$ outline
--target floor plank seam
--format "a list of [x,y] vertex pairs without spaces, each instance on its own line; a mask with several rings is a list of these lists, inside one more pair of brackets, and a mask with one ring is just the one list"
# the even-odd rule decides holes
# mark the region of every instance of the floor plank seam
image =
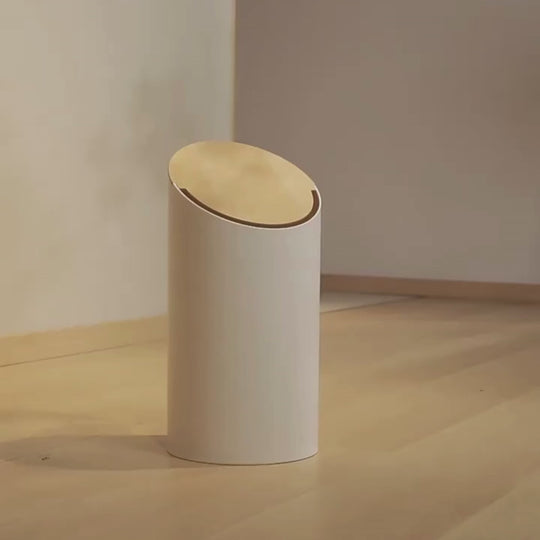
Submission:
[[151,343],[155,343],[165,341],[166,338],[159,338],[140,342],[134,342],[102,348],[93,349],[53,356],[29,360],[25,360],[18,362],[14,362],[0,365],[0,368],[12,367],[21,365],[30,364],[46,361],[79,356],[93,353],[119,349],[132,346],[146,345]]

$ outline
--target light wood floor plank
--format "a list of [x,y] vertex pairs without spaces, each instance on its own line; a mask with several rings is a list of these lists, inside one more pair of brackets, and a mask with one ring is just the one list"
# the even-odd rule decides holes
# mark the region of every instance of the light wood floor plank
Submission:
[[166,343],[159,341],[0,368],[0,538],[12,540],[145,539],[258,540],[284,538],[298,540],[436,540],[537,540],[540,534],[540,306],[421,299],[322,314],[321,411],[321,451],[315,458],[292,464],[257,467],[221,467],[184,462],[168,455],[162,445],[165,423]]

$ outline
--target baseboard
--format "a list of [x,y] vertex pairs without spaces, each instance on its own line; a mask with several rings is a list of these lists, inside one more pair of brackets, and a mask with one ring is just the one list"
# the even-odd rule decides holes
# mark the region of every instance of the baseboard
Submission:
[[323,274],[321,278],[321,287],[323,291],[357,292],[362,293],[451,298],[462,299],[491,300],[523,302],[540,302],[540,284],[505,283],[420,279],[327,274]]
[[12,336],[0,338],[0,366],[19,364],[44,359],[78,354],[133,344],[148,342],[165,338],[167,331],[167,320],[166,315],[148,318],[116,322],[102,323],[90,326],[76,327],[59,330]]
[[[167,316],[159,316],[149,318],[108,323],[14,336],[0,337],[0,367],[50,358],[73,355],[133,344],[142,343],[166,338],[167,330]],[[322,291],[349,292],[467,299],[524,302],[540,302],[540,284],[527,284],[439,280],[324,274],[320,277]]]

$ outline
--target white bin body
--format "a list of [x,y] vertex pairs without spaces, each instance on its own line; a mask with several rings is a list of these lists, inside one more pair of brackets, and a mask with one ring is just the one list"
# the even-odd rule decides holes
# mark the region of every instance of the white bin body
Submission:
[[320,232],[320,207],[309,220],[298,225],[281,228],[269,228],[241,224],[216,215],[194,202],[175,183],[169,185],[169,321],[168,418],[168,450],[172,455],[196,461],[230,464],[258,464],[284,462],[302,459],[316,454],[318,445]]

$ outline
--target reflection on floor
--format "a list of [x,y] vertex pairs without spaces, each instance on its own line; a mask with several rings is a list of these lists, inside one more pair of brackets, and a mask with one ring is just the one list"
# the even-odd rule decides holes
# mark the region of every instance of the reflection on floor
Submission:
[[168,456],[162,446],[165,422],[166,343],[159,341],[0,368],[0,538],[8,540],[36,539],[223,540],[281,539],[308,540],[429,540],[537,540],[540,536],[540,306],[415,299],[325,313],[321,315],[321,420],[320,453],[312,459],[290,464],[256,467],[223,467],[190,463]]

